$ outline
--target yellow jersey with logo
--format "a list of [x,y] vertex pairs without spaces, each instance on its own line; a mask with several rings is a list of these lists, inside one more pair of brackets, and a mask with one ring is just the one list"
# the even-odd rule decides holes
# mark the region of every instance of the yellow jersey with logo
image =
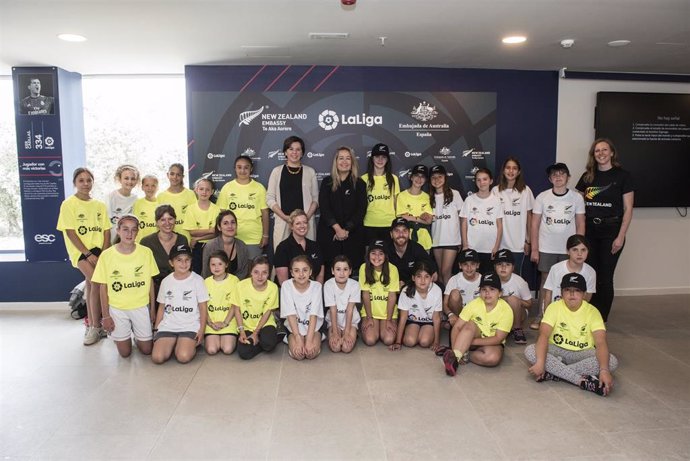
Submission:
[[482,339],[483,338],[496,336],[497,329],[508,333],[511,331],[513,323],[513,314],[512,310],[506,301],[499,299],[496,306],[490,311],[486,311],[486,305],[483,299],[477,298],[466,304],[460,313],[459,317],[466,322],[472,321],[477,325],[481,332]]
[[[264,313],[278,308],[279,304],[279,290],[275,283],[268,281],[266,288],[262,291],[258,291],[253,285],[250,277],[239,282],[232,298],[232,304],[239,307],[241,317],[242,316],[244,329],[252,333],[255,329]],[[275,320],[273,315],[270,315],[264,326],[275,326]]]
[[62,201],[56,229],[63,232],[66,248],[72,265],[76,268],[79,259],[82,254],[72,243],[67,236],[67,230],[74,230],[81,241],[87,249],[98,248],[103,248],[104,244],[104,234],[105,230],[110,229],[111,225],[108,218],[106,206],[103,202],[92,199],[87,201],[77,198],[75,194]]
[[364,226],[371,227],[389,227],[396,216],[395,205],[397,196],[400,190],[398,177],[393,174],[393,179],[394,185],[391,191],[389,190],[385,175],[379,176],[374,176],[374,185],[372,189],[369,189],[368,182],[368,174],[366,173],[362,176],[362,180],[367,184],[367,197],[368,203],[366,213],[364,219]]
[[[389,293],[399,293],[399,274],[397,268],[390,263],[387,263],[389,268],[390,280],[386,286],[381,283],[381,272],[374,271],[374,276],[376,281],[373,285],[369,285],[366,281],[365,270],[367,264],[361,264],[359,272],[359,281],[361,290],[369,292],[370,296],[372,316],[374,319],[387,320],[387,310]],[[398,318],[398,310],[396,305],[393,311],[393,318]],[[363,306],[361,309],[361,316],[366,318],[367,314]],[[394,294],[391,296],[397,296]]]
[[[400,193],[397,198],[397,217],[406,214],[410,214],[418,219],[424,213],[434,215],[434,211],[430,204],[430,199],[427,193],[422,191],[419,195],[412,195],[408,189]],[[432,241],[431,236],[427,228],[420,227],[417,232],[417,242],[427,251],[431,249],[432,245]]]
[[92,278],[93,282],[107,284],[108,299],[109,305],[120,310],[131,310],[148,305],[150,301],[149,295],[153,276],[157,275],[159,271],[151,250],[145,246],[137,244],[133,252],[129,254],[124,254],[119,252],[116,245],[104,250],[99,258]]
[[577,311],[571,311],[562,298],[548,306],[543,317],[542,322],[554,327],[548,342],[564,349],[575,351],[585,350],[595,348],[593,332],[606,329],[602,316],[596,307],[583,300],[581,305]]
[[[204,210],[199,207],[198,202],[188,206],[185,214],[183,228],[187,231],[195,230],[214,229],[215,227],[216,219],[220,212],[220,208],[210,201],[208,209]],[[210,239],[202,239],[198,242],[204,243],[208,242]]]
[[[224,322],[232,307],[232,298],[237,289],[237,285],[240,281],[237,277],[231,274],[227,274],[226,278],[221,281],[214,280],[212,275],[205,279],[204,282],[209,294],[210,299],[207,304],[208,318],[208,322]],[[233,316],[228,326],[220,330],[215,330],[207,325],[205,331],[206,334],[238,334],[236,319]]]
[[228,209],[234,213],[237,218],[237,237],[246,244],[252,245],[256,245],[260,244],[263,234],[263,229],[261,220],[262,210],[268,209],[266,202],[266,191],[263,185],[256,181],[252,180],[247,184],[239,184],[235,179],[223,186],[220,192],[216,203],[221,210]]
[[132,213],[139,219],[139,230],[137,235],[136,242],[138,243],[142,238],[157,232],[155,216],[155,211],[159,204],[158,200],[150,201],[145,198],[140,198],[134,202]]
[[175,210],[177,216],[175,223],[175,232],[185,236],[190,241],[191,237],[188,231],[184,230],[185,216],[188,206],[196,203],[197,199],[195,194],[191,189],[184,188],[180,193],[173,193],[166,190],[158,194],[157,198],[159,205],[167,204],[172,206]]

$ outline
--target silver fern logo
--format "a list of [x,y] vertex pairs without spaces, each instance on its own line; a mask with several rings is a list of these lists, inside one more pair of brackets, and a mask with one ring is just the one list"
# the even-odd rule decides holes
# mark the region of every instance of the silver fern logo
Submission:
[[247,126],[255,119],[261,115],[264,109],[264,105],[262,107],[256,110],[242,112],[239,117],[239,121],[238,126],[244,125]]

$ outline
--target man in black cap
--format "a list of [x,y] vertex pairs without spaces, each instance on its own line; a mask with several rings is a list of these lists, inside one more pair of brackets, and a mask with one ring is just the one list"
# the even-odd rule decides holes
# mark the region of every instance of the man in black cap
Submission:
[[436,281],[437,277],[437,266],[430,256],[419,243],[410,240],[410,231],[408,225],[408,221],[401,217],[394,219],[391,225],[390,232],[392,243],[387,246],[386,250],[390,262],[398,269],[401,287],[411,282],[413,265],[418,261],[424,261],[431,267],[434,272],[431,280]]

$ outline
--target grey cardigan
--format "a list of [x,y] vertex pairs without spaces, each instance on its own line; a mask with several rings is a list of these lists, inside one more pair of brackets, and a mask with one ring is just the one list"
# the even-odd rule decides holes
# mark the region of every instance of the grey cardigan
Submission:
[[[244,279],[248,275],[249,265],[249,254],[245,243],[239,239],[235,238],[235,243],[237,262],[237,270],[233,275],[237,276],[240,280]],[[216,251],[224,251],[224,246],[222,236],[219,236],[209,241],[208,241],[204,247],[203,254],[202,278],[206,278],[212,275],[210,271],[209,264],[210,255]]]

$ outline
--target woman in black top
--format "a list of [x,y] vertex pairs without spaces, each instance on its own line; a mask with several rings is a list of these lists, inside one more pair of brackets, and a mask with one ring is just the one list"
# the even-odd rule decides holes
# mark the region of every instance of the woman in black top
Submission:
[[[321,213],[317,233],[317,241],[324,256],[324,265],[329,268],[334,258],[339,255],[344,255],[348,257],[353,267],[359,267],[363,261],[365,241],[364,242],[363,220],[367,205],[366,184],[358,175],[357,161],[351,148],[342,146],[338,148],[332,162],[331,175],[322,180],[319,196],[319,204]],[[330,279],[330,274],[325,277]]]
[[615,148],[610,140],[601,138],[594,141],[590,149],[585,173],[580,179],[576,187],[584,196],[586,208],[586,235],[591,245],[587,262],[596,270],[597,280],[597,290],[590,301],[601,313],[606,322],[614,296],[614,272],[625,242],[626,234],[632,218],[634,199],[634,191],[630,174],[621,168]]

